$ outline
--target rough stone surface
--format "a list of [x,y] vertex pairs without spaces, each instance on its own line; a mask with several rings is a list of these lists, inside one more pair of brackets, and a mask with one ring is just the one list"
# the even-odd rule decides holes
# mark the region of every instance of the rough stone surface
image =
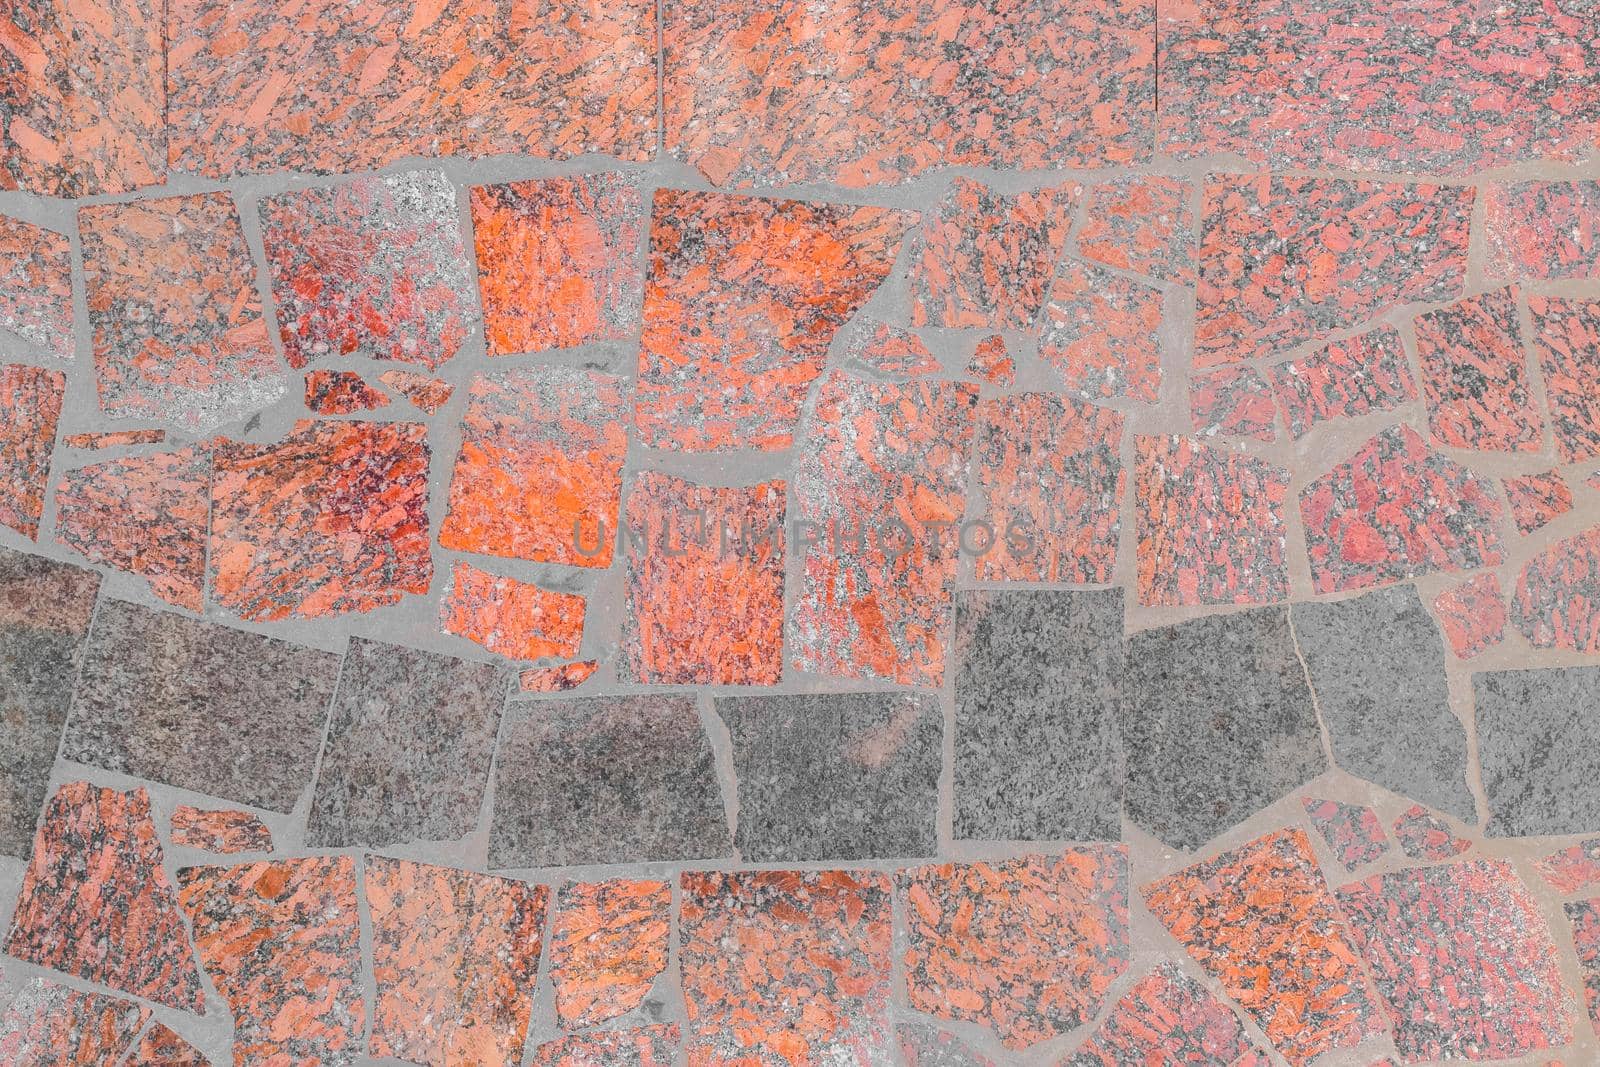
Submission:
[[1481,672],[1472,676],[1477,720],[1476,733],[1489,818],[1485,832],[1495,837],[1591,833],[1600,832],[1600,755],[1596,755],[1590,711],[1600,699],[1600,667],[1568,667]]

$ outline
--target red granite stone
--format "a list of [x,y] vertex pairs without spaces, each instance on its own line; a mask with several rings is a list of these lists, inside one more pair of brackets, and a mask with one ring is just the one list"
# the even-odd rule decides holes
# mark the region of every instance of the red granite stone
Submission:
[[643,231],[643,204],[636,184],[623,174],[601,174],[477,186],[469,190],[481,297],[489,355],[539,351],[632,337],[637,330],[642,294],[641,236]]
[[167,56],[169,156],[173,168],[212,177],[275,170],[342,172],[377,168],[404,157],[524,153],[562,159],[598,151],[641,163],[651,157],[656,142],[655,7],[641,0],[602,5],[561,0],[543,9],[490,0],[418,5],[391,0],[359,5],[317,0],[296,7],[232,0],[173,0],[167,11],[171,47]]
[[897,892],[909,930],[903,956],[910,1006],[937,1017],[978,1023],[994,1030],[1006,1048],[1021,1049],[1066,1032],[1092,1018],[1105,1001],[1112,984],[1127,967],[1129,954],[1128,861],[1123,846],[1095,846],[995,862],[953,863],[904,869],[897,874]]
[[938,687],[943,677],[957,562],[956,525],[964,512],[968,457],[972,446],[978,389],[970,384],[915,378],[907,382],[868,382],[836,371],[823,381],[805,426],[804,449],[796,480],[798,519],[811,543],[797,546],[801,565],[800,601],[791,617],[789,644],[793,665],[802,670],[841,677],[874,678]]
[[163,867],[163,856],[146,791],[141,787],[125,793],[79,781],[62,785],[47,803],[5,942],[5,954],[166,1005],[194,1012],[202,1011],[204,998],[173,886]]
[[859,318],[842,329],[842,362],[851,371],[864,371],[877,376],[909,376],[940,373],[941,367],[915,332],[881,323]]
[[623,1015],[641,1005],[668,964],[671,900],[671,885],[665,881],[615,880],[602,882],[566,884],[559,891],[551,944],[552,965],[550,975],[555,994],[557,1020],[564,1030],[582,1029]]
[[1271,370],[1276,397],[1294,437],[1303,437],[1319,423],[1388,411],[1417,399],[1418,394],[1397,329],[1386,325],[1347,339],[1333,342],[1302,357],[1275,365]]
[[997,334],[980,341],[966,367],[966,375],[977,380],[1002,388],[1008,388],[1015,383],[1016,368],[1014,359],[1009,355],[1003,338]]
[[902,238],[916,218],[908,211],[660,189],[653,202],[635,418],[641,441],[651,447],[687,451],[711,451],[735,448],[777,450],[791,446],[794,426],[813,380],[820,374],[832,337],[888,276]]
[[1447,299],[1458,294],[1464,282],[1473,188],[1271,175],[1210,175],[1205,182],[1197,296],[1194,361],[1200,369],[1270,355],[1365,322],[1399,303]]
[[74,351],[70,240],[66,235],[14,218],[0,215],[0,328],[42,346],[61,359],[73,359]]
[[65,389],[65,377],[61,372],[20,364],[4,364],[0,366],[0,523],[31,540],[37,540],[47,481]]
[[214,455],[209,564],[213,597],[219,605],[252,622],[366,611],[398,602],[405,593],[426,593],[432,578],[427,512],[429,453],[425,426],[412,423],[300,421],[280,444],[218,443]]
[[151,1015],[150,1009],[122,999],[74,989],[37,977],[23,989],[0,1018],[0,1061],[11,1067],[97,1067],[117,1063]]
[[72,197],[123,193],[164,180],[167,148],[163,6],[148,0],[39,0],[7,5],[0,34],[5,58],[0,66],[0,190],[22,190],[48,196]]
[[1287,469],[1243,454],[1215,450],[1178,435],[1135,438],[1137,596],[1141,604],[1156,606],[1269,603],[1289,598],[1284,516],[1289,480]]
[[1068,8],[1030,0],[999,8],[973,0],[931,6],[900,0],[838,14],[791,0],[762,0],[757,4],[711,1],[663,8],[664,86],[666,149],[719,184],[836,182],[850,186],[895,183],[942,164],[1027,168],[1120,166],[1149,159],[1155,115],[1154,8],[1150,0],[1112,0],[1106,4]]
[[1370,807],[1331,800],[1302,797],[1302,804],[1310,821],[1345,869],[1352,871],[1361,866],[1374,862],[1388,852],[1388,845],[1380,820]]
[[1269,441],[1276,439],[1276,415],[1271,388],[1260,372],[1249,366],[1228,367],[1191,377],[1189,399],[1192,426],[1197,434],[1208,437],[1217,435],[1245,437]]
[[627,444],[624,381],[616,376],[582,368],[535,366],[473,380],[462,425],[462,445],[452,473],[448,510],[438,537],[444,548],[540,562],[604,568],[611,563],[618,517],[622,463]]
[[1408,857],[1419,860],[1442,860],[1451,858],[1471,848],[1473,844],[1470,840],[1456,836],[1444,819],[1430,812],[1419,803],[1408,808],[1393,823],[1394,836]]
[[1372,974],[1393,1029],[1396,1049],[1407,1063],[1455,1058],[1504,1059],[1567,1043],[1572,1036],[1565,1012],[1565,993],[1557,967],[1557,951],[1540,910],[1508,862],[1483,860],[1401,870],[1375,876],[1337,891],[1355,942]]
[[1528,388],[1525,352],[1520,337],[1515,287],[1482,294],[1416,317],[1415,328],[1431,436],[1437,441],[1456,448],[1512,452],[1540,450],[1543,423]]
[[1529,295],[1528,302],[1534,326],[1534,349],[1538,353],[1557,451],[1564,462],[1574,462],[1600,456],[1600,300]]
[[379,374],[379,381],[402,395],[417,409],[427,415],[434,415],[449,401],[454,392],[454,386],[444,380],[431,378],[426,375],[399,369],[392,369]]
[[1592,838],[1553,853],[1537,861],[1535,865],[1544,881],[1557,892],[1566,895],[1588,890],[1600,884],[1600,838]]
[[1231,1008],[1170,963],[1163,963],[1128,990],[1093,1034],[1061,1067],[1134,1067],[1141,1064],[1215,1064],[1230,1067],[1268,1067],[1269,1057],[1256,1046]]
[[459,222],[455,190],[441,171],[364,176],[329,187],[297,189],[259,201],[263,241],[287,359],[297,369],[324,357],[356,355],[436,366],[452,358],[471,332],[471,276]]
[[1600,277],[1600,181],[1559,182],[1529,181],[1489,185],[1486,217],[1489,275],[1501,278],[1559,279]]
[[1408,426],[1392,427],[1367,440],[1355,453],[1301,490],[1300,501],[1314,588],[1319,593],[1366,588],[1440,571],[1460,571],[1501,564],[1501,505],[1487,482],[1453,460],[1429,451],[1421,436]]
[[563,692],[580,686],[598,670],[599,663],[595,660],[585,660],[544,668],[535,668],[522,671],[519,677],[519,686],[523,693],[554,693]]
[[1531,533],[1571,510],[1573,501],[1572,493],[1558,471],[1553,470],[1524,476],[1504,479],[1502,483],[1508,498],[1513,519],[1519,531],[1524,534]]
[[546,657],[569,658],[576,655],[582,635],[586,604],[584,596],[544,589],[537,585],[486,572],[460,561],[453,566],[450,588],[439,604],[442,630],[470,640],[495,653],[513,659],[537,660]]
[[62,444],[70,448],[85,450],[100,450],[138,445],[163,443],[166,439],[166,431],[158,429],[82,433],[66,435],[62,439]]
[[981,503],[980,515],[991,525],[989,548],[976,552],[975,574],[978,581],[1017,581],[1101,584],[1112,580],[1120,526],[1120,508],[1125,479],[1120,452],[1125,417],[1116,411],[1049,394],[1025,393],[985,400],[978,405],[979,426],[973,462]]
[[785,482],[775,481],[740,487],[709,487],[655,471],[637,474],[628,495],[626,522],[630,543],[626,584],[627,610],[622,633],[623,663],[632,680],[648,684],[773,685],[781,679],[784,581]]
[[1445,590],[1434,599],[1433,608],[1447,641],[1458,658],[1470,658],[1497,644],[1502,640],[1508,616],[1504,598],[1497,576],[1489,571]]
[[270,829],[256,816],[247,812],[229,809],[207,810],[188,805],[180,805],[174,809],[171,821],[171,843],[175,846],[194,848],[217,854],[229,855],[244,852],[270,852],[274,845]]
[[313,413],[327,415],[351,414],[388,407],[389,397],[369,384],[356,372],[320,369],[309,372],[305,378],[305,405]]
[[1186,180],[1157,176],[1130,176],[1093,186],[1088,195],[1084,221],[1076,239],[1078,252],[1083,258],[1181,285],[1194,283],[1194,216],[1191,204],[1192,184]]
[[[532,1052],[528,1067],[672,1067],[676,1063],[681,1036],[679,1023],[653,1025],[633,1030],[599,1031],[588,1034],[562,1038],[539,1045]],[[713,1062],[694,1059],[691,1063]]]
[[1161,380],[1159,333],[1165,297],[1160,288],[1073,260],[1067,260],[1052,283],[1041,321],[1039,356],[1059,372],[1067,393],[1092,401],[1126,398],[1152,404],[1158,400]]
[[1600,651],[1600,525],[1558,542],[1529,560],[1520,571],[1511,606],[1511,618],[1533,646],[1585,653]]
[[145,1033],[138,1045],[124,1062],[123,1067],[212,1067],[211,1061],[180,1035],[164,1024],[156,1021]]
[[200,613],[205,576],[207,526],[210,502],[211,456],[207,451],[192,445],[178,450],[131,455],[67,471],[55,487],[57,540],[91,561],[146,578],[154,595],[171,604]]
[[1600,900],[1585,900],[1565,903],[1563,909],[1572,929],[1574,946],[1583,980],[1585,1006],[1591,1023],[1600,1027]]

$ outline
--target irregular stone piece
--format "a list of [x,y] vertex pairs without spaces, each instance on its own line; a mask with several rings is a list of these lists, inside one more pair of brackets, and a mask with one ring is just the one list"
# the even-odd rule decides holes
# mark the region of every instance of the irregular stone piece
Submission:
[[1008,353],[1003,339],[999,334],[980,340],[966,368],[966,376],[1002,388],[1009,388],[1014,384],[1016,371],[1015,362]]
[[[0,216],[0,328],[45,348],[58,358],[70,360],[74,357],[73,314],[70,239],[65,235],[16,218]],[[0,170],[0,184],[5,174]]]
[[1559,893],[1570,894],[1588,890],[1600,883],[1600,838],[1592,838],[1553,853],[1538,861],[1535,865],[1544,881]]
[[1147,906],[1200,965],[1243,1007],[1287,1061],[1299,1067],[1330,1051],[1353,1046],[1384,1029],[1380,1007],[1359,964],[1338,904],[1317,869],[1309,838],[1299,829],[1278,830],[1145,886],[1142,891]]
[[53,1],[7,5],[6,75],[0,85],[0,190],[21,190],[47,196],[68,197],[124,193],[163,181],[167,154],[165,59],[163,6],[145,0],[93,0],[77,4]]
[[662,189],[654,197],[634,419],[642,444],[678,451],[717,451],[742,448],[770,451],[788,448],[812,381],[820,374],[833,336],[890,274],[902,237],[917,218],[905,211]]
[[1121,522],[1120,507],[1125,479],[1120,453],[1125,417],[1119,412],[1042,392],[989,398],[979,403],[979,426],[973,464],[981,498],[981,513],[990,526],[988,546],[976,546],[975,575],[978,581],[1025,581],[1097,584],[1112,580]]
[[1130,0],[1067,10],[1032,2],[997,10],[970,0],[935,9],[899,0],[840,20],[789,0],[764,0],[756,6],[719,1],[664,10],[664,120],[667,152],[699,169],[712,183],[737,185],[831,182],[854,186],[903,182],[941,164],[1008,168],[1103,167],[1148,160],[1155,114],[1153,6],[1148,0]]
[[1600,300],[1529,295],[1528,302],[1533,324],[1533,345],[1538,355],[1557,451],[1564,462],[1575,462],[1600,456]]
[[124,1067],[212,1067],[211,1061],[180,1035],[162,1023],[158,1022],[152,1024],[129,1057],[124,1063]]
[[1557,967],[1557,951],[1539,909],[1507,861],[1481,860],[1393,871],[1341,888],[1337,894],[1355,943],[1363,956],[1385,1006],[1400,1057],[1408,1062],[1461,1058],[1504,1059],[1567,1043],[1572,1036],[1565,1012],[1565,992]]
[[712,751],[692,699],[658,694],[567,700],[531,705],[507,727],[496,761],[495,801],[489,851],[490,866],[497,869],[606,863],[673,862],[728,856],[731,849]]
[[189,867],[179,871],[181,903],[191,918],[195,945],[214,986],[227,1001],[234,1018],[235,1063],[351,1063],[359,1056],[368,1007],[361,991],[362,961],[356,891],[356,860],[348,856],[326,856],[224,866]]
[[1433,608],[1445,637],[1455,655],[1463,659],[1471,658],[1502,640],[1507,619],[1507,610],[1498,579],[1493,572],[1487,572],[1444,591],[1434,600]]
[[1516,478],[1505,478],[1502,483],[1509,501],[1512,517],[1519,531],[1524,534],[1531,533],[1572,509],[1572,493],[1558,471],[1553,470]]
[[1434,815],[1421,805],[1412,805],[1393,824],[1395,836],[1405,854],[1413,859],[1424,860],[1442,860],[1451,858],[1473,847],[1470,840],[1456,836],[1444,820]]
[[586,603],[584,596],[543,589],[537,585],[485,572],[463,561],[453,567],[450,590],[441,601],[440,615],[443,631],[469,639],[495,653],[513,659],[535,660],[546,657],[570,657],[577,654],[583,631]]
[[373,855],[365,861],[365,890],[372,917],[373,969],[376,992],[370,1053],[427,1064],[515,1062],[521,1053],[529,1021],[540,956],[548,888],[492,876]]
[[938,374],[942,367],[915,332],[857,317],[840,330],[837,336],[842,363],[853,372],[865,371],[874,376],[905,377],[923,374]]
[[224,855],[245,852],[270,852],[274,846],[270,829],[254,814],[235,810],[205,810],[189,805],[179,805],[174,809],[171,821],[171,843],[175,846],[189,847]]
[[1309,819],[1342,865],[1350,871],[1377,860],[1388,852],[1388,843],[1377,814],[1369,807],[1325,799],[1319,800],[1302,796],[1302,802]]
[[978,390],[974,385],[917,378],[907,382],[871,382],[836,372],[824,380],[805,425],[805,444],[794,487],[802,523],[815,535],[815,542],[802,545],[800,598],[789,623],[790,658],[798,669],[839,677],[880,678],[906,685],[941,686],[958,554],[956,524],[964,513],[968,462]]
[[1474,188],[1273,175],[1210,174],[1205,181],[1197,295],[1194,360],[1196,368],[1212,367],[1270,355],[1359,324],[1398,304],[1449,299],[1459,293],[1464,281]]
[[92,561],[148,579],[152,592],[163,601],[197,613],[201,611],[205,576],[207,527],[210,504],[211,458],[208,452],[192,445],[178,450],[132,455],[67,471],[55,488],[57,540]]
[[509,673],[494,666],[352,636],[343,663],[307,825],[307,843],[313,847],[381,846],[420,841],[450,841],[466,836],[477,824],[509,680]]
[[1294,604],[1290,615],[1336,762],[1347,771],[1469,822],[1474,819],[1474,802],[1466,782],[1467,740],[1465,727],[1450,709],[1442,638],[1412,585],[1387,588],[1342,601]]
[[639,249],[643,228],[643,204],[637,187],[627,175],[609,173],[476,186],[469,192],[488,353],[493,355],[567,348],[593,342],[628,339],[635,333],[641,306],[643,269]]
[[431,378],[425,375],[396,368],[379,374],[379,381],[401,394],[417,409],[427,415],[434,415],[449,401],[454,392],[454,386],[444,380]]
[[1326,770],[1317,716],[1285,608],[1266,608],[1205,617],[1173,626],[1145,630],[1130,636],[1127,648],[1127,676],[1118,710],[1127,771],[1123,805],[1131,819],[1174,847],[1193,850]]
[[539,1045],[532,1052],[528,1067],[671,1067],[676,1061],[681,1038],[679,1023],[655,1025],[634,1030],[604,1031],[562,1038]]
[[952,1035],[934,1027],[918,1023],[900,1023],[896,1029],[897,1042],[906,1067],[996,1067],[993,1061],[972,1051],[964,1042]]
[[1484,832],[1491,837],[1541,836],[1600,832],[1600,757],[1594,745],[1590,711],[1600,699],[1600,667],[1575,667],[1483,672],[1472,675],[1476,713],[1479,760],[1489,816]]
[[166,431],[159,429],[98,432],[65,435],[60,442],[67,447],[85,450],[99,450],[139,445],[163,443],[166,439]]
[[1431,436],[1447,446],[1484,451],[1523,452],[1540,450],[1544,425],[1527,386],[1526,355],[1521,342],[1515,286],[1488,292],[1415,317],[1415,327]]
[[531,669],[521,672],[519,680],[521,691],[533,693],[550,693],[563,692],[579,686],[595,673],[599,665],[596,660],[586,660],[547,668]]
[[1490,485],[1468,468],[1428,449],[1421,436],[1404,424],[1383,431],[1366,441],[1355,453],[1301,490],[1300,503],[1314,588],[1320,594],[1387,584],[1440,571],[1461,571],[1500,565],[1503,559],[1499,529],[1503,510]]
[[888,1018],[892,930],[889,876],[875,871],[821,871],[683,872],[679,927],[680,964],[687,1011],[690,1063],[771,1062],[889,1064],[893,1039]]
[[1191,182],[1160,176],[1128,176],[1093,186],[1088,194],[1085,218],[1076,240],[1078,254],[1089,260],[1181,285],[1194,283],[1194,218],[1191,206]]
[[427,593],[432,577],[427,511],[430,451],[425,426],[413,423],[327,422],[300,421],[281,443],[259,445],[241,442],[219,443],[213,457],[210,571],[215,602],[246,620],[260,622],[367,611],[397,603],[406,593]]
[[340,664],[337,656],[275,639],[116,600],[104,600],[99,608],[76,688],[61,754],[67,759],[277,812],[289,813],[311,778]]
[[897,872],[897,891],[909,929],[904,960],[910,1007],[943,1018],[975,1022],[993,1029],[1006,1047],[1017,1050],[1066,1032],[1096,1015],[1113,983],[1127,967],[1129,952],[1127,851],[1121,846],[1100,846],[988,863],[930,865]]
[[1222,1064],[1228,1067],[1267,1067],[1271,1060],[1254,1043],[1231,1008],[1170,963],[1163,963],[1128,990],[1093,1034],[1061,1067],[1132,1067],[1153,1062]]
[[622,631],[623,665],[633,681],[648,684],[775,685],[781,678],[784,577],[785,482],[776,480],[748,486],[708,487],[663,473],[644,471],[636,475],[628,495],[626,519],[630,540],[626,583],[627,609]]
[[68,713],[78,666],[93,613],[101,576],[86,569],[0,548],[0,855],[27,858]]
[[938,786],[944,715],[931,696],[911,693],[820,694],[717,698],[715,710],[729,729],[739,801],[735,842],[745,863],[934,855],[937,851]]
[[322,357],[356,355],[437,366],[453,357],[472,332],[471,277],[458,216],[455,191],[442,171],[361,176],[330,187],[301,188],[259,200],[264,245],[286,356],[296,369]]
[[1289,599],[1284,510],[1290,480],[1287,468],[1239,453],[1206,447],[1190,438],[1175,436],[1135,437],[1137,595],[1141,604],[1152,606],[1215,604],[1258,604]]
[[204,433],[267,407],[287,391],[283,365],[271,347],[256,287],[255,272],[233,200],[226,193],[216,192],[83,207],[78,214],[100,410],[107,416],[162,422],[192,433]]
[[1491,185],[1486,194],[1487,245],[1489,252],[1488,272],[1494,277],[1548,279],[1600,277],[1600,181],[1555,182],[1527,181]]
[[1048,285],[1062,251],[1080,188],[1074,184],[1011,195],[996,192],[980,182],[958,176],[923,227],[920,256],[910,275],[913,300],[912,323],[916,326],[1021,329],[1031,328],[1043,305]]
[[1124,664],[1122,591],[976,591],[963,592],[958,600],[955,636],[956,653],[953,835],[958,839],[1043,840],[1115,840],[1121,837],[1123,766],[1117,719]]
[[1124,398],[1152,404],[1158,401],[1162,376],[1160,332],[1165,296],[1160,288],[1069,259],[1053,280],[1041,320],[1039,356],[1059,372],[1066,392],[1089,401]]
[[1572,929],[1575,949],[1583,979],[1585,1004],[1590,1021],[1600,1026],[1600,899],[1564,903],[1563,908]]
[[388,407],[389,399],[383,392],[371,386],[357,373],[348,371],[314,370],[307,374],[305,380],[305,405],[313,413],[328,415],[351,414]]
[[668,964],[671,902],[671,885],[665,881],[616,880],[590,883],[567,883],[558,893],[551,945],[551,973],[558,1021],[564,1030],[578,1030],[621,1016],[641,1005]]
[[0,364],[0,524],[13,529],[29,540],[37,540],[47,481],[65,389],[65,377],[61,372],[20,364]]
[[1197,375],[1191,379],[1189,399],[1192,425],[1196,433],[1209,437],[1219,434],[1271,441],[1276,439],[1276,412],[1267,380],[1253,367],[1223,367],[1206,375]]
[[0,1019],[0,1061],[11,1067],[72,1067],[116,1063],[123,1052],[130,1047],[152,1013],[149,1008],[119,998],[73,989],[44,978],[34,978],[17,996]]
[[162,867],[163,858],[146,791],[141,787],[125,793],[73,781],[60,787],[47,805],[12,917],[4,951],[7,955],[193,1013],[203,1010],[204,999],[173,886]]
[[438,535],[442,548],[548,563],[604,568],[610,565],[618,519],[622,463],[627,444],[624,383],[621,378],[590,369],[545,365],[474,378],[462,424],[462,446],[452,473],[448,511]]
[[655,148],[655,22],[653,6],[638,0],[600,6],[566,0],[544,12],[484,0],[424,6],[387,0],[358,9],[326,0],[295,9],[218,0],[175,0],[167,10],[172,48],[167,61],[169,158],[173,169],[219,178],[236,173],[288,170],[342,173],[377,168],[405,157],[526,153],[558,159],[599,152],[638,162],[649,160]]
[[1542,648],[1558,648],[1587,654],[1600,650],[1600,525],[1558,542],[1529,560],[1520,571],[1511,607],[1511,617],[1532,645]]
[[1320,423],[1389,411],[1417,399],[1418,395],[1398,330],[1385,324],[1363,334],[1330,343],[1299,358],[1280,363],[1272,368],[1273,387],[1293,437],[1303,437]]

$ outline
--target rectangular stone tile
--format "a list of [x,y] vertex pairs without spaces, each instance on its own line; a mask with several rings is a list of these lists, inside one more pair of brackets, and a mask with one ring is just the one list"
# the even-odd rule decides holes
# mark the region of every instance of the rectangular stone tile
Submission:
[[1158,401],[1162,377],[1160,332],[1166,295],[1161,288],[1068,258],[1053,279],[1040,321],[1039,356],[1057,371],[1067,393],[1092,402],[1124,398],[1152,404]]
[[307,842],[313,847],[381,846],[427,841],[454,841],[471,833],[477,826],[502,710],[510,683],[510,672],[493,666],[365,639],[351,637],[341,671],[307,825]]
[[460,561],[452,569],[450,589],[440,600],[440,623],[443,631],[471,640],[494,653],[512,659],[535,660],[547,657],[569,658],[577,654],[582,637],[587,602],[584,596],[561,592],[484,571]]
[[1571,463],[1600,456],[1600,300],[1529,295],[1528,302],[1533,324],[1533,342],[1540,364],[1557,452],[1564,462]]
[[61,372],[22,364],[0,364],[0,524],[13,529],[30,540],[37,540],[47,481],[65,389],[65,377]]
[[602,882],[568,883],[559,890],[552,931],[550,975],[558,1022],[566,1030],[581,1029],[624,1016],[643,1004],[668,966],[672,903],[671,885],[665,881],[616,879]]
[[67,235],[15,218],[0,215],[0,328],[46,348],[59,358],[71,360],[74,355],[71,245]]
[[1327,765],[1313,701],[1285,608],[1265,608],[1204,617],[1174,626],[1148,629],[1128,637],[1127,676],[1118,711],[1126,764],[1125,809],[1132,820],[1172,846],[1192,851],[1323,772]]
[[339,667],[337,656],[282,641],[116,600],[106,600],[100,605],[79,677],[61,753],[63,758],[273,811],[289,812],[310,782]]
[[1399,333],[1393,326],[1383,325],[1363,334],[1328,344],[1304,356],[1278,364],[1271,371],[1275,393],[1293,437],[1301,438],[1319,423],[1391,410],[1416,399],[1418,395]]
[[954,837],[960,839],[1017,840],[1116,840],[1121,837],[1122,759],[1117,720],[1125,653],[1122,591],[978,591],[962,592],[957,603],[955,637]]
[[255,273],[234,201],[228,194],[218,192],[85,207],[78,212],[100,410],[109,417],[158,421],[191,433],[205,433],[267,407],[286,392],[284,365],[272,349],[257,290]]
[[1291,608],[1291,619],[1336,761],[1346,771],[1470,822],[1475,820],[1473,799],[1467,783],[1467,737],[1465,727],[1449,706],[1443,639],[1412,585],[1396,586],[1342,601],[1298,603]]
[[0,1018],[0,1061],[16,1067],[74,1067],[78,1065],[115,1063],[132,1046],[151,1014],[150,1008],[119,998],[75,989],[38,976],[24,986]]
[[1488,272],[1492,277],[1542,279],[1590,278],[1600,276],[1600,181],[1554,182],[1549,180],[1491,184],[1486,193],[1487,246],[1489,253]]
[[890,693],[819,694],[718,698],[715,709],[731,733],[733,766],[738,785],[738,819],[735,841],[744,862],[764,863],[785,861],[930,856],[937,851],[938,786],[944,717],[934,694]]
[[1536,452],[1542,447],[1543,421],[1529,391],[1526,353],[1521,342],[1516,286],[1490,291],[1420,315],[1414,321],[1431,437],[1447,446],[1483,451]]
[[0,80],[0,188],[61,197],[118,194],[164,181],[167,151],[165,61],[163,6],[150,0],[42,0],[7,5],[6,76]]
[[70,705],[76,673],[93,613],[101,576],[86,569],[0,548],[0,854],[27,858]]
[[1570,667],[1480,672],[1472,676],[1476,713],[1476,732],[1483,787],[1490,815],[1484,832],[1493,837],[1541,836],[1600,832],[1600,752],[1594,742],[1592,711],[1600,700],[1600,667]]
[[1502,479],[1502,486],[1509,502],[1512,518],[1521,534],[1530,534],[1572,509],[1573,498],[1571,490],[1564,481],[1559,471],[1553,470],[1519,477]]
[[601,152],[632,161],[649,160],[655,144],[655,7],[638,0],[598,6],[573,0],[538,9],[502,0],[417,5],[391,0],[354,7],[331,0],[314,0],[297,8],[230,0],[173,0],[167,11],[170,161],[175,169],[212,177],[277,170],[338,172],[374,169],[404,157],[525,153],[556,159]]
[[653,199],[634,422],[641,441],[649,447],[692,452],[750,449],[773,451],[789,447],[812,381],[821,373],[831,339],[888,277],[904,235],[916,221],[914,213],[890,209],[663,189]]
[[712,751],[692,698],[656,694],[553,701],[516,705],[498,750],[489,861],[494,869],[610,863],[677,862],[725,857],[732,852]]
[[1562,540],[1531,558],[1519,572],[1510,610],[1511,619],[1533,647],[1592,653],[1600,649],[1600,525]]
[[1142,162],[1149,158],[1154,121],[1155,75],[1152,0],[1120,0],[1091,7],[1065,9],[1035,0],[999,7],[970,0],[935,7],[899,0],[836,18],[792,0],[763,0],[755,5],[716,1],[663,7],[666,150],[721,185],[839,182],[850,187],[906,181],[939,164],[1012,168],[1095,167]]

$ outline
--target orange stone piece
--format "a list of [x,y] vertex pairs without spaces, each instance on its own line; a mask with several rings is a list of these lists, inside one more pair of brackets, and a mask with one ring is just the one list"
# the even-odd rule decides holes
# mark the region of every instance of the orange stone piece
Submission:
[[551,693],[562,692],[578,687],[596,672],[600,663],[594,660],[586,660],[551,667],[530,669],[521,672],[519,680],[521,691],[531,693]]
[[0,524],[9,527],[30,540],[36,540],[43,510],[45,490],[65,389],[65,377],[61,372],[20,364],[0,364]]
[[441,603],[441,621],[444,631],[471,640],[494,653],[514,659],[536,660],[546,657],[570,657],[576,655],[582,635],[586,602],[584,596],[547,590],[533,584],[489,573],[459,561],[452,571],[452,586]]
[[672,1067],[676,1062],[681,1037],[679,1024],[672,1023],[631,1030],[602,1031],[564,1038],[542,1044],[535,1049],[529,1062],[530,1067]]
[[272,850],[273,840],[270,829],[255,815],[239,810],[205,810],[189,805],[179,805],[173,812],[171,823],[171,840],[173,845],[194,848],[218,854],[228,854]]
[[[46,349],[56,357],[69,360],[74,357],[71,240],[64,234],[9,217],[0,215],[0,327]],[[4,114],[4,105],[0,102],[0,114]]]
[[667,965],[671,894],[668,882],[616,880],[596,883],[568,883],[558,893],[551,950],[552,957],[551,978],[555,991],[557,1018],[563,1029],[578,1030],[621,1016],[642,1003]]
[[431,378],[426,375],[400,369],[392,369],[379,374],[379,381],[403,395],[414,407],[428,415],[436,414],[449,400],[454,392],[454,386],[444,380]]

